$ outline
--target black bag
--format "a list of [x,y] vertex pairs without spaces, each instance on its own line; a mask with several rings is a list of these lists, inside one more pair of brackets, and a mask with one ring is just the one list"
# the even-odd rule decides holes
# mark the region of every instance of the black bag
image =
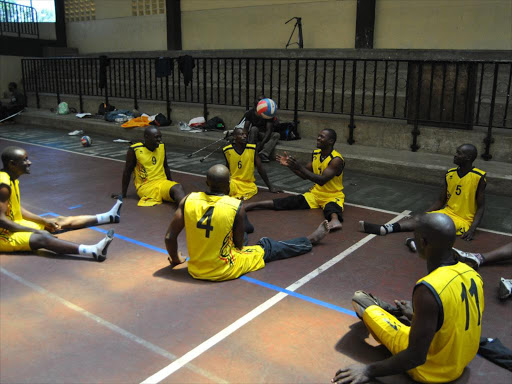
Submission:
[[107,103],[101,103],[99,106],[97,115],[103,115],[107,112],[110,112],[115,110],[115,107]]
[[283,123],[275,124],[274,131],[280,134],[280,140],[286,141],[299,140],[300,136],[294,123],[290,122],[287,122]]
[[160,113],[158,113],[155,117],[155,119],[149,124],[154,125],[159,127],[162,126],[168,126],[170,125],[170,121],[164,115]]
[[225,125],[224,121],[220,118],[216,116],[211,119],[209,119],[206,123],[206,129],[209,130],[223,130],[225,129]]

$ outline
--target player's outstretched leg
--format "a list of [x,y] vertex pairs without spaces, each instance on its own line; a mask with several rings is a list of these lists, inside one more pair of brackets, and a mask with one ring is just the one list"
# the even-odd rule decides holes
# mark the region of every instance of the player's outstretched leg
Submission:
[[77,244],[59,239],[44,231],[32,234],[29,243],[31,249],[34,250],[44,248],[59,254],[75,254],[86,255],[94,257],[97,261],[101,262],[105,260],[107,256],[107,250],[114,237],[114,231],[110,229],[104,239],[93,245]]
[[63,216],[56,219],[57,224],[60,226],[60,229],[76,229],[97,224],[120,223],[120,214],[123,202],[122,197],[118,197],[117,201],[111,209],[107,212],[95,215],[91,215],[71,216],[67,217]]
[[327,220],[324,220],[317,228],[314,232],[307,236],[308,240],[314,245],[321,241],[329,232],[329,224]]
[[364,312],[369,306],[376,305],[383,309],[389,313],[395,316],[401,316],[402,312],[399,308],[388,303],[369,293],[362,291],[356,291],[352,299],[352,305],[356,313],[361,320],[362,320]]
[[275,209],[273,200],[264,200],[266,201],[252,202],[248,203],[244,203],[244,208],[246,212],[249,211],[256,209]]
[[407,232],[414,231],[416,224],[415,219],[408,219],[399,223],[389,224],[375,224],[363,221],[359,221],[360,229],[363,232],[371,234],[379,235],[383,236],[393,232]]

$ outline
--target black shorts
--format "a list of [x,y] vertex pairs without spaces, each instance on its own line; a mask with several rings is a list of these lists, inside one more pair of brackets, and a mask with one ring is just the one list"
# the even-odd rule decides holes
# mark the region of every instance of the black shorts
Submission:
[[[298,210],[311,209],[307,201],[303,195],[294,195],[289,197],[274,199],[273,201],[275,210]],[[325,205],[323,210],[324,216],[327,220],[330,220],[331,214],[336,213],[340,222],[343,222],[342,209],[338,204],[333,202]]]

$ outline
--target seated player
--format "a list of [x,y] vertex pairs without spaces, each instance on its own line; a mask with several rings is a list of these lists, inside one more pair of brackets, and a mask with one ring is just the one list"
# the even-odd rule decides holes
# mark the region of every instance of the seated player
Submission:
[[266,163],[270,161],[270,157],[276,146],[280,138],[280,134],[274,131],[278,122],[277,118],[267,119],[264,118],[257,113],[256,107],[259,101],[265,98],[262,94],[255,102],[253,107],[246,112],[244,116],[245,121],[244,124],[244,128],[248,134],[248,142],[252,144],[256,144],[256,150],[259,154],[262,162]]
[[127,153],[125,167],[122,180],[122,196],[126,197],[131,175],[133,174],[134,182],[137,193],[140,198],[138,206],[151,206],[162,204],[163,200],[178,203],[185,195],[183,188],[179,183],[173,181],[170,170],[168,166],[164,144],[161,142],[162,136],[160,130],[153,126],[145,128],[144,135],[144,143],[141,142],[131,145]]
[[75,229],[97,224],[116,223],[120,221],[120,211],[123,201],[119,199],[109,212],[97,215],[49,218],[44,218],[32,213],[21,207],[19,184],[19,177],[24,174],[29,174],[31,163],[25,150],[18,147],[7,147],[1,155],[3,168],[0,172],[0,252],[11,252],[36,250],[42,248],[61,254],[76,254],[92,256],[98,261],[105,261],[107,254],[107,249],[114,236],[114,230],[109,231],[106,237],[95,245],[80,245],[58,239],[49,233],[69,229]]
[[240,200],[227,196],[229,192],[229,170],[223,165],[215,165],[208,170],[207,177],[208,192],[195,192],[188,195],[181,201],[165,236],[165,243],[169,255],[168,259],[172,268],[187,261],[178,250],[177,237],[185,227],[187,247],[189,254],[188,271],[192,277],[199,279],[219,281],[235,279],[246,273],[262,269],[268,262],[301,255],[311,251],[313,245],[319,242],[329,231],[325,220],[311,235],[286,241],[277,241],[264,237],[254,246],[244,246],[244,225],[246,213]]
[[234,128],[233,135],[234,143],[223,148],[224,155],[226,160],[226,164],[230,171],[231,179],[229,196],[242,200],[247,200],[254,196],[258,191],[256,184],[255,184],[254,169],[256,167],[261,177],[271,192],[276,194],[283,191],[276,188],[270,183],[266,172],[261,163],[260,156],[255,153],[256,145],[252,144],[247,144],[247,132],[242,128]]
[[[336,372],[333,383],[366,383],[377,377],[392,375],[406,372],[416,381],[426,383],[441,383],[450,382],[458,378],[479,349],[484,299],[482,278],[475,270],[465,264],[455,260],[452,249],[456,236],[456,230],[453,222],[446,214],[422,214],[415,229],[415,237],[420,257],[425,260],[429,274],[418,281],[413,290],[412,303],[404,301],[395,301],[396,307],[362,291],[357,291],[352,300],[353,307],[375,339],[385,345],[393,356],[385,360],[369,364],[356,364]],[[413,322],[410,327],[403,324],[393,314],[406,317]]]
[[[488,252],[482,253],[475,253],[467,252],[454,248],[452,249],[456,252],[456,256],[458,260],[467,264],[476,270],[481,266],[485,264],[499,262],[508,260],[512,260],[512,242]],[[512,296],[512,279],[506,279],[502,277],[499,284],[499,292],[498,296],[502,301]]]
[[316,184],[306,194],[245,204],[245,210],[262,209],[287,210],[322,208],[330,230],[342,229],[344,198],[342,178],[345,163],[342,155],[333,149],[337,138],[336,132],[331,129],[324,129],[317,136],[317,148],[312,155],[312,161],[305,166],[300,164],[293,157],[286,154],[277,157],[278,161],[292,170],[299,177],[312,181]]
[[[477,148],[471,144],[463,144],[457,148],[453,163],[459,167],[449,169],[445,176],[445,185],[439,198],[426,212],[430,213],[437,212],[446,214],[453,220],[458,234],[462,239],[469,241],[473,239],[475,231],[483,216],[485,204],[486,172],[472,166],[477,156]],[[416,221],[412,218],[398,223],[382,225],[360,221],[361,231],[368,233],[382,235],[394,232],[409,232],[414,230]]]

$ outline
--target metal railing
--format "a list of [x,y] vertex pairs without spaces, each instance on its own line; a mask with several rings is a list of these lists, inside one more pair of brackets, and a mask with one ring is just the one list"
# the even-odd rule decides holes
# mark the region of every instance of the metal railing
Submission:
[[[170,119],[172,102],[202,103],[206,120],[208,118],[208,104],[251,107],[260,94],[275,100],[281,110],[293,111],[295,124],[299,123],[299,112],[313,112],[345,115],[349,116],[349,144],[354,143],[355,119],[360,116],[405,120],[413,125],[411,150],[418,150],[417,138],[420,124],[463,129],[479,126],[487,127],[486,148],[483,159],[491,159],[492,128],[512,128],[510,97],[512,74],[512,61],[420,61],[344,58],[340,59],[324,58],[221,58],[207,57],[191,59],[188,63],[175,58],[168,61],[169,75],[157,77],[158,58],[78,58],[23,59],[22,67],[26,91],[36,93],[39,108],[39,93],[56,93],[58,103],[62,94],[78,95],[80,99],[80,110],[84,109],[82,96],[101,96],[107,103],[109,97],[130,98],[137,110],[139,100],[159,100],[167,102],[167,114]],[[189,78],[185,84],[185,73]]]
[[35,36],[39,39],[39,32],[37,11],[33,7],[21,5],[4,1],[0,1],[0,36],[16,36],[20,37],[25,36]]

